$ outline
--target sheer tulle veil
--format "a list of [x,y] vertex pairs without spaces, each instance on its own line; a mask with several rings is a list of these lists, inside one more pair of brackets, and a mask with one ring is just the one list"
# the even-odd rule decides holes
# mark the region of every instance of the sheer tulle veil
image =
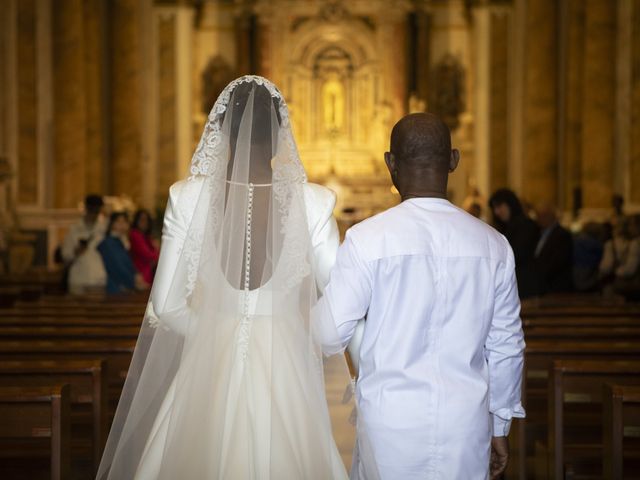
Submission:
[[245,76],[230,83],[215,102],[192,160],[190,177],[181,183],[191,198],[171,207],[173,217],[185,219],[176,229],[179,245],[171,272],[159,271],[152,291],[153,307],[148,308],[97,476],[101,479],[158,478],[176,479],[233,478],[344,478],[344,466],[336,464],[324,384],[322,351],[311,331],[310,312],[320,292],[316,278],[303,188],[306,178],[290,128],[287,107],[278,89],[263,77]]

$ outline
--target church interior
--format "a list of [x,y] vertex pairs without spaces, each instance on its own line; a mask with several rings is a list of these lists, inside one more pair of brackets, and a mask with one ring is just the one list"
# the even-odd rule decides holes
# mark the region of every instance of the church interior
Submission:
[[[144,223],[147,237],[140,240],[157,258],[164,210],[172,183],[188,177],[191,159],[214,101],[231,80],[248,74],[264,76],[277,85],[287,102],[293,133],[309,181],[331,188],[338,195],[334,214],[342,236],[350,226],[402,202],[383,160],[393,125],[407,113],[428,112],[438,115],[451,130],[452,146],[461,152],[460,166],[449,178],[447,200],[505,233],[515,251],[530,243],[528,262],[518,273],[526,347],[522,395],[528,418],[515,421],[509,437],[511,453],[505,479],[639,478],[640,466],[640,237],[640,0],[0,0],[0,478],[94,478],[136,341],[153,278],[153,268],[137,270],[130,288],[112,292],[102,284],[82,288],[70,266],[93,242],[73,228],[84,219],[126,211],[133,230]],[[351,461],[351,437],[341,437],[341,419],[350,414],[340,402],[341,388],[327,377],[327,390],[336,436],[346,464]],[[536,233],[513,232],[516,212]]]

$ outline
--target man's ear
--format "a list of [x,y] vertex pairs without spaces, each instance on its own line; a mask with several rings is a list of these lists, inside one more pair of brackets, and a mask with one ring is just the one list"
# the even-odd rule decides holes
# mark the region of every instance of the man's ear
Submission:
[[392,152],[385,152],[384,156],[385,162],[390,173],[393,179],[396,175],[397,174],[396,161],[394,156]]
[[454,171],[458,166],[460,159],[460,153],[458,149],[452,149],[451,154],[449,165],[449,171],[450,173]]

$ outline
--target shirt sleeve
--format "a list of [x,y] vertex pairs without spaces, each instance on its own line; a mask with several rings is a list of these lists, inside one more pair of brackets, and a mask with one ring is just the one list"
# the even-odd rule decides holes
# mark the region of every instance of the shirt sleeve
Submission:
[[339,247],[335,266],[331,272],[329,282],[321,299],[312,312],[312,320],[316,334],[325,354],[330,355],[342,352],[354,334],[358,321],[364,317],[370,305],[372,288],[372,279],[369,267],[361,258],[351,235],[347,232],[346,238],[343,244]]
[[520,316],[520,307],[515,272],[515,264],[512,251],[509,247],[508,258],[503,267],[502,280],[497,284],[494,314],[485,345],[485,351],[489,372],[489,408],[492,418],[494,436],[508,436],[512,417],[524,418],[525,412],[521,404],[521,388],[525,345]]

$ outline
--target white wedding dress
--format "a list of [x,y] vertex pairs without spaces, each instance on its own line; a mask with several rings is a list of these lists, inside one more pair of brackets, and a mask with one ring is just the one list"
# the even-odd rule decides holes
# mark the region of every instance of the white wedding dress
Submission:
[[[295,347],[285,354],[290,358],[279,366],[283,367],[282,385],[270,385],[270,378],[264,375],[265,365],[271,362],[269,345],[263,345],[262,340],[271,336],[263,333],[271,329],[269,295],[260,295],[261,291],[253,290],[250,296],[250,313],[265,320],[253,323],[250,348],[252,353],[244,365],[241,359],[242,351],[237,348],[234,354],[224,355],[220,368],[231,372],[229,387],[219,389],[216,393],[247,403],[226,402],[227,410],[222,413],[220,426],[230,434],[223,438],[222,445],[211,445],[212,450],[227,449],[232,452],[246,452],[247,443],[256,442],[258,455],[253,463],[246,463],[243,455],[229,459],[219,478],[269,478],[269,456],[261,457],[259,453],[269,452],[267,448],[258,448],[270,444],[271,434],[268,422],[272,402],[281,410],[288,435],[297,438],[296,448],[302,453],[314,453],[307,441],[317,436],[316,428],[331,428],[327,422],[321,422],[316,425],[312,418],[305,418],[305,407],[296,404],[301,398],[289,390],[298,388],[294,381],[304,372],[297,371],[300,360],[296,358]],[[151,318],[163,318],[168,284],[173,276],[186,230],[193,214],[193,208],[202,188],[202,182],[181,181],[172,186],[163,231],[163,257],[156,274]],[[316,264],[315,273],[319,285],[326,285],[339,242],[338,230],[333,215],[335,196],[329,189],[318,185],[306,183],[303,187],[306,211]],[[163,403],[155,422],[136,475],[137,479],[158,479],[175,387],[173,383]],[[312,471],[285,457],[279,465],[277,478],[303,478],[298,476],[303,470]],[[330,444],[330,452],[332,476],[319,478],[346,478],[343,464],[335,444]],[[242,421],[252,424],[252,435],[245,436],[248,425],[223,425],[232,421],[238,408],[252,413]],[[226,283],[221,286],[228,297],[235,297],[238,304],[242,302],[243,292]],[[244,376],[248,378],[246,383],[255,392],[251,395],[242,394]],[[330,437],[332,433],[328,430],[320,435]],[[171,328],[182,329],[181,324],[173,324]],[[287,340],[294,347],[295,337]],[[301,461],[305,455],[293,454]],[[260,290],[271,288],[268,282]],[[229,318],[233,320],[235,312],[229,312]]]
[[322,354],[312,332],[309,313],[328,278],[338,246],[338,230],[332,215],[336,195],[322,186],[307,183],[288,124],[286,106],[278,90],[262,77],[243,77],[231,83],[217,101],[192,162],[192,178],[173,184],[164,219],[161,255],[145,320],[97,478],[175,479],[347,479],[346,471],[334,440],[324,391]]

